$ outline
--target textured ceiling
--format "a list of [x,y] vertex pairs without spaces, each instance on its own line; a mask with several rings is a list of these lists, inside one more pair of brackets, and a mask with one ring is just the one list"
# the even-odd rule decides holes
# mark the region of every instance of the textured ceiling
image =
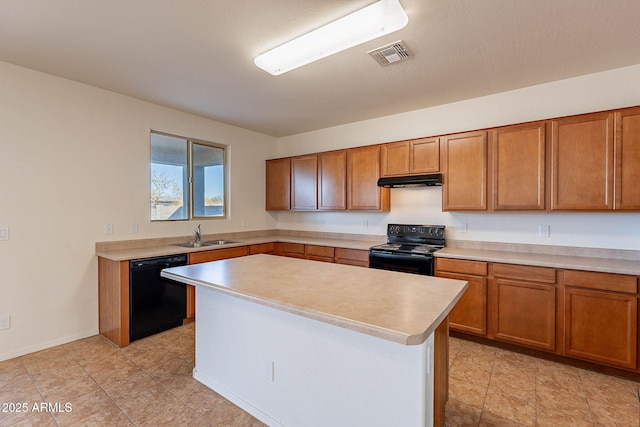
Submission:
[[[640,0],[400,0],[410,18],[404,29],[277,77],[266,73],[252,64],[255,55],[374,2],[369,0],[55,0],[0,1],[0,56],[1,60],[275,136],[281,136],[398,113],[640,63]],[[404,40],[414,55],[413,59],[381,68],[366,51],[400,39]]]

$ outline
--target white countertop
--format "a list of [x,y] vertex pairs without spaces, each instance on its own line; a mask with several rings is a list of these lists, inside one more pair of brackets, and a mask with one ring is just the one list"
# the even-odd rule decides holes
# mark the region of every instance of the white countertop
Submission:
[[218,261],[171,268],[163,270],[162,276],[188,284],[218,291],[268,306],[405,345],[417,345],[423,343],[448,314],[467,288],[467,282],[433,277],[276,256],[261,254]]

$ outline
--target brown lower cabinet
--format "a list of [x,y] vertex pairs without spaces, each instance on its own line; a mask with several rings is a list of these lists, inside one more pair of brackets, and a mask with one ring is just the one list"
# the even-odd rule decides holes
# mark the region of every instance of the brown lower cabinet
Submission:
[[495,339],[545,350],[554,351],[556,346],[556,269],[549,268],[503,264],[493,264],[492,299],[492,334]]
[[449,317],[451,329],[517,345],[612,367],[639,372],[638,359],[639,346],[638,333],[638,300],[638,276],[573,270],[563,270],[551,268],[444,258],[436,258],[436,276],[469,281],[469,288],[451,312]]
[[638,299],[637,292],[637,278],[633,276],[574,271],[567,271],[564,275],[565,324],[564,345],[566,355],[622,368],[637,369],[637,327],[638,323],[637,310]]
[[436,260],[436,268],[437,276],[447,278],[467,281],[469,286],[465,293],[456,305],[449,315],[449,325],[450,329],[456,330],[483,336],[487,335],[487,262],[438,258]]

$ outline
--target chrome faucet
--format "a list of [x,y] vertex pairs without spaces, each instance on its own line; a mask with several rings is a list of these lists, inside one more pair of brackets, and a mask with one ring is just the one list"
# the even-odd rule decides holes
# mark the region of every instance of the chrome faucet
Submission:
[[199,247],[201,244],[201,225],[199,224],[195,230],[193,232],[195,235],[195,240],[194,245],[195,247]]

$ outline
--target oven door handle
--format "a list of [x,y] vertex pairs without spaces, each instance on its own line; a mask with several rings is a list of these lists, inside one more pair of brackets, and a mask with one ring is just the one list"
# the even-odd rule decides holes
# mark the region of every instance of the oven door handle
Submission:
[[391,259],[408,260],[417,260],[415,259],[431,260],[432,258],[431,256],[417,255],[400,255],[396,253],[382,252],[377,252],[371,251],[369,255],[375,257]]

